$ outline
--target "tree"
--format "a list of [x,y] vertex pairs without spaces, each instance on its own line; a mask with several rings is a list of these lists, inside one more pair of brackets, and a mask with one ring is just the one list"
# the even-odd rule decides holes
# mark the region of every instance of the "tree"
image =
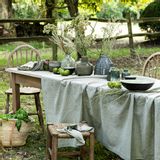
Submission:
[[74,17],[78,15],[78,4],[79,0],[64,0],[64,1],[67,5],[67,7],[71,17]]
[[0,18],[10,18],[12,14],[12,0],[0,0],[0,5],[1,3],[0,8],[0,10],[3,12],[0,12]]

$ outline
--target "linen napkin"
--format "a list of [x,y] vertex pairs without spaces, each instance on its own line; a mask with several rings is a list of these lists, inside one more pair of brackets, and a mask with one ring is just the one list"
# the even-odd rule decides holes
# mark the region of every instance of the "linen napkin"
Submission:
[[31,61],[29,62],[18,67],[17,66],[18,70],[29,71],[34,71],[43,70],[43,67],[44,61]]
[[57,129],[58,132],[66,133],[72,136],[76,139],[76,146],[81,146],[85,144],[85,141],[83,137],[81,132],[84,132],[93,130],[93,127],[89,126],[87,125],[89,124],[83,123],[85,124],[81,123],[79,124],[75,125],[77,124],[70,125],[61,129]]

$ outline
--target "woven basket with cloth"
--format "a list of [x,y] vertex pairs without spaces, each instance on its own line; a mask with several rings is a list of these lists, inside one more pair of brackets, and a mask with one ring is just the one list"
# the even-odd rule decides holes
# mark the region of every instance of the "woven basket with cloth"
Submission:
[[3,147],[12,147],[21,146],[25,144],[30,131],[31,131],[32,126],[30,122],[27,123],[23,121],[21,127],[19,131],[18,130],[16,126],[16,119],[10,119],[8,120],[0,119],[0,146]]

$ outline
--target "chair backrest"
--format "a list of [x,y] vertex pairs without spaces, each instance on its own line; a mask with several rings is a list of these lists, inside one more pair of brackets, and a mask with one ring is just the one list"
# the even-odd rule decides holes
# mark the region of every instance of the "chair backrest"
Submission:
[[26,63],[30,61],[39,61],[40,59],[40,52],[36,49],[30,45],[26,44],[18,46],[10,53],[10,54],[8,58],[8,67],[14,67],[19,66]]
[[160,79],[160,52],[155,52],[157,53],[154,53],[150,56],[148,57],[144,64],[142,72],[142,75],[145,76],[156,78]]

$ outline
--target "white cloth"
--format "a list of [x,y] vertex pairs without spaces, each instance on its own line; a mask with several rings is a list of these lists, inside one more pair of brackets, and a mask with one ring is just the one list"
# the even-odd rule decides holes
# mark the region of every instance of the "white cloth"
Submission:
[[58,122],[77,123],[83,120],[87,121],[89,125],[93,126],[95,128],[96,138],[107,148],[117,154],[121,157],[126,160],[134,160],[138,159],[145,160],[160,160],[160,137],[159,139],[160,131],[160,81],[156,81],[152,88],[147,91],[135,92],[129,91],[124,88],[121,89],[119,93],[108,94],[110,90],[106,85],[107,81],[104,79],[87,78],[85,79],[80,78],[78,79],[59,80],[58,76],[56,79],[55,78],[42,78],[42,86],[47,122]]
[[41,61],[29,61],[31,62],[26,62],[28,63],[22,65],[16,68],[20,69],[18,70],[29,71],[34,71],[43,70],[43,63],[45,62]]
[[58,132],[66,133],[70,135],[76,139],[76,146],[81,146],[85,144],[85,141],[81,132],[89,131],[93,130],[93,127],[91,127],[85,124],[76,124],[78,125],[73,125],[77,127],[76,128],[74,127],[72,130],[72,126],[68,126],[64,128],[60,129],[57,129]]

